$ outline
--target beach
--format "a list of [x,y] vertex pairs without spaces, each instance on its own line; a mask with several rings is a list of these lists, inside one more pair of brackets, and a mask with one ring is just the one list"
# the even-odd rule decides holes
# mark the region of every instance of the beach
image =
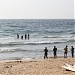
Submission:
[[[1,18],[0,23],[0,56],[0,75],[75,75],[75,72],[67,71],[63,68],[61,67],[63,66],[67,63],[71,64],[75,64],[75,58],[71,58],[72,56],[71,51],[71,47],[72,45],[75,49],[75,38],[74,23],[75,21],[72,19],[14,19],[2,20]],[[53,56],[53,49],[55,45],[57,49],[57,59],[54,59]],[[48,50],[48,59],[43,59],[44,54],[44,50],[46,46]],[[68,51],[67,58],[64,59],[64,49],[67,44],[68,48]],[[17,35],[18,33],[19,37],[17,39]],[[27,39],[25,35],[25,33],[27,35]],[[28,34],[30,35],[28,40]],[[74,54],[75,56],[75,53]]]
[[66,70],[60,66],[63,66],[67,63],[71,64],[75,64],[75,58],[66,58],[60,57],[56,59],[52,58],[44,59],[40,59],[26,60],[6,60],[2,61],[4,60],[0,61],[0,75],[75,75],[75,72],[70,71],[66,71]]

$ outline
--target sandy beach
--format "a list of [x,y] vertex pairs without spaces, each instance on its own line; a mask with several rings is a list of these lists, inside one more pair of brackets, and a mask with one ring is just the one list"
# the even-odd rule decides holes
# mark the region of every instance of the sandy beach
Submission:
[[58,59],[51,58],[47,58],[49,59],[39,59],[35,60],[37,59],[31,60],[26,60],[28,61],[24,60],[13,60],[5,61],[7,60],[1,61],[0,62],[0,75],[75,75],[75,72],[67,71],[60,66],[64,66],[66,63],[72,64],[73,62],[75,65],[75,58],[64,58],[66,59],[62,58],[56,58]]

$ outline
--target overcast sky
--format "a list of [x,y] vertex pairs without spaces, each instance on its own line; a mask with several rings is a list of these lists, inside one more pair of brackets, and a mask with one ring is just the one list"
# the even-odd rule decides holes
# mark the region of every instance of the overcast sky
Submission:
[[0,0],[0,19],[73,19],[74,17],[74,0]]

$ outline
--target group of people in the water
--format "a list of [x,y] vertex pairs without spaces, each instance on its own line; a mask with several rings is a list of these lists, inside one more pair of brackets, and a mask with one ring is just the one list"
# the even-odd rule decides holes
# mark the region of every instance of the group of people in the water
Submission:
[[[67,45],[64,49],[64,58],[67,58],[68,48],[68,47]],[[57,58],[57,49],[55,45],[53,49],[54,58]],[[48,58],[48,51],[47,47],[45,47],[44,52],[45,52],[44,55],[44,59],[47,58]],[[74,48],[75,47],[71,46],[71,53],[73,59],[74,57]]]
[[[25,40],[28,39],[29,41],[30,36],[29,38],[30,35],[29,34],[25,34],[25,36],[22,35],[21,37],[22,41],[24,38]],[[17,39],[19,39],[20,38],[18,33],[17,35]]]
[[[48,58],[48,51],[47,47],[45,47],[44,52],[44,59],[47,58]],[[24,38],[25,40],[28,39],[29,41],[30,36],[29,38],[30,35],[29,34],[25,34],[25,36],[22,35],[21,37],[22,41]],[[68,48],[67,44],[66,47],[64,49],[64,58],[67,58]],[[54,58],[57,58],[57,49],[55,45],[53,49]],[[74,48],[75,47],[71,46],[71,53],[73,59],[74,57]],[[20,38],[18,33],[17,35],[17,39],[19,39]]]

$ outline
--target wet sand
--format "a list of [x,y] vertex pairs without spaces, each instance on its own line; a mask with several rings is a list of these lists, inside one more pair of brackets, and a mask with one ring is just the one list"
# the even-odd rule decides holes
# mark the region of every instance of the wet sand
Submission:
[[75,72],[67,71],[60,66],[62,66],[66,64],[66,63],[70,63],[70,64],[74,63],[75,65],[75,58],[64,58],[66,59],[62,58],[56,58],[58,59],[51,58],[47,58],[49,59],[39,59],[35,60],[37,59],[29,60],[13,60],[5,61],[7,60],[3,61],[0,61],[0,75],[75,75]]

